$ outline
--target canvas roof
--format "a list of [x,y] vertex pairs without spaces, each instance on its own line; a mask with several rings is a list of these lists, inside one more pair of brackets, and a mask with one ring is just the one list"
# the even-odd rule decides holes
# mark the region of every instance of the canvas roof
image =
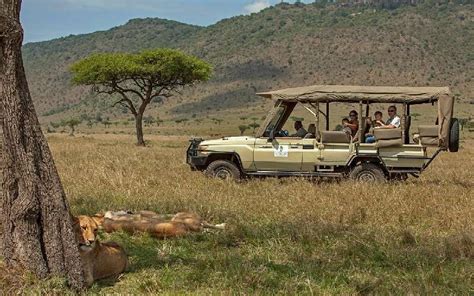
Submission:
[[361,101],[375,103],[403,103],[414,104],[427,103],[436,101],[440,98],[452,96],[448,87],[409,87],[387,86],[361,86],[339,85],[314,85],[310,86],[298,87],[266,92],[257,93],[257,95],[268,98],[293,101],[332,102],[357,102]]

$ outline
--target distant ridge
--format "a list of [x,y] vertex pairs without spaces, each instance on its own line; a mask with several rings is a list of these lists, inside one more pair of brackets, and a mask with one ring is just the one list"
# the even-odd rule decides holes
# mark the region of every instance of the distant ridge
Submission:
[[[146,48],[163,47],[177,48],[200,57],[210,62],[215,67],[215,75],[209,83],[187,90],[161,107],[173,114],[194,114],[249,106],[259,101],[253,94],[257,91],[311,84],[349,84],[372,85],[450,86],[459,98],[472,98],[474,90],[474,10],[472,4],[443,3],[439,4],[398,5],[393,9],[379,9],[384,5],[355,5],[351,2],[341,6],[313,4],[280,4],[255,14],[228,18],[206,28],[157,18],[133,19],[123,25],[104,31],[60,38],[49,41],[26,44],[23,49],[25,64],[32,94],[38,112],[43,115],[60,117],[86,113],[111,112],[106,101],[91,100],[92,95],[83,88],[70,86],[68,68],[71,63],[92,53],[106,51],[138,51]],[[124,116],[117,108],[110,116]]]

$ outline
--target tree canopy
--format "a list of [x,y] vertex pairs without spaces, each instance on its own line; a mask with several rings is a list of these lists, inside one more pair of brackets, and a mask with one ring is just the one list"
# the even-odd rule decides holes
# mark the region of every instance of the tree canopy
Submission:
[[72,65],[71,69],[74,75],[73,80],[74,84],[114,86],[115,83],[122,83],[130,79],[139,89],[143,87],[142,80],[149,80],[155,82],[159,82],[156,87],[184,86],[199,81],[209,80],[212,70],[211,66],[205,62],[193,56],[187,55],[178,50],[162,48],[153,50],[146,50],[137,54],[131,53],[104,53],[94,54]]

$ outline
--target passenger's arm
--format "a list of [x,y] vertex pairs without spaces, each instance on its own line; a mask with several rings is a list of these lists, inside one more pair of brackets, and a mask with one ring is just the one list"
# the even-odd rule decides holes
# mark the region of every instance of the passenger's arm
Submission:
[[352,129],[358,129],[358,124],[354,124],[346,123],[345,126],[350,127]]
[[382,123],[384,122],[379,121],[377,122],[382,126],[376,127],[379,128],[388,129],[392,128],[396,128],[398,127],[392,124],[387,124],[389,125]]

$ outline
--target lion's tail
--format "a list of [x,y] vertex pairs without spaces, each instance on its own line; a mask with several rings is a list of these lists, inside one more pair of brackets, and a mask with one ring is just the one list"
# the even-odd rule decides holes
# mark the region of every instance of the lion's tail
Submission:
[[215,225],[204,221],[203,223],[202,221],[202,226],[205,228],[213,229],[224,230],[226,229],[226,223],[216,224]]

